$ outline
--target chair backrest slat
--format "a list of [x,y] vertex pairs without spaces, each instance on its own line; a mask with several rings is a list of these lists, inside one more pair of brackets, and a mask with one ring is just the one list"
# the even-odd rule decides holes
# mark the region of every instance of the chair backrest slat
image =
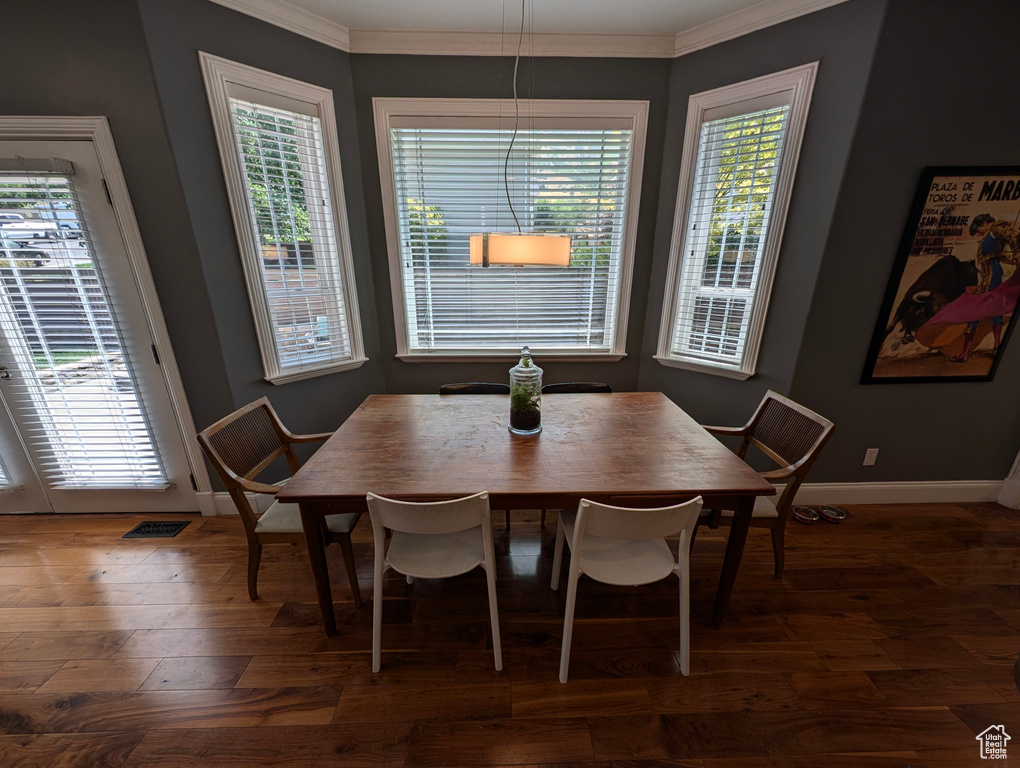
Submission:
[[702,508],[702,500],[700,496],[682,504],[652,509],[623,508],[582,500],[579,506],[579,521],[583,514],[585,533],[606,538],[639,541],[666,537],[688,529],[692,529]]
[[399,501],[382,497],[369,493],[366,500],[374,523],[395,531],[417,534],[439,534],[452,533],[477,527],[489,525],[489,500],[486,491],[474,495],[449,501],[420,503]]

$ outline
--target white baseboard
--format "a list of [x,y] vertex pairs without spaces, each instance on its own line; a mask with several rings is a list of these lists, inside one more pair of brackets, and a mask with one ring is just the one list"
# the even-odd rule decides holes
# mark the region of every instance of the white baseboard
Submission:
[[[197,494],[199,499],[200,510],[203,516],[237,515],[237,509],[228,492],[210,492]],[[274,502],[274,496],[265,494],[247,494],[250,502],[255,510],[260,513],[265,511]]]
[[[217,503],[216,496],[221,495],[211,492],[197,492],[196,497],[200,512],[202,516],[213,516],[220,514],[217,510]],[[225,496],[228,494],[221,494]]]
[[1002,483],[1002,487],[997,499],[998,503],[1010,509],[1020,509],[1020,482],[1008,478]]
[[200,509],[202,516],[209,516],[234,515],[238,514],[233,501],[228,493],[224,492],[207,492],[198,494]]
[[[1003,481],[919,481],[915,482],[837,483],[806,483],[798,490],[795,503],[803,505],[832,504],[927,503],[991,502],[1000,501],[1005,487]],[[1017,489],[1020,498],[1020,485]]]

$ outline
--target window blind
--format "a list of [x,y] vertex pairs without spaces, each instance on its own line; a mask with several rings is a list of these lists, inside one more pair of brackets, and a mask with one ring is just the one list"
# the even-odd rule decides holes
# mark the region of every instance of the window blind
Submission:
[[258,265],[257,285],[248,287],[262,293],[280,374],[319,367],[353,358],[340,270],[332,199],[327,174],[319,117],[242,98],[229,97],[229,108],[236,148],[240,162],[250,222],[259,251],[254,260]]
[[[433,117],[418,126],[390,127],[391,157],[394,177],[404,310],[409,352],[516,352],[523,343],[543,352],[608,352],[614,348],[621,278],[628,183],[632,161],[632,130],[619,128],[525,128],[517,132],[508,162],[512,130],[480,126],[478,117],[467,127],[441,127]],[[504,185],[504,163],[511,200],[523,233],[569,234],[573,240],[569,268],[469,267],[469,235],[482,232],[516,232]]]
[[676,316],[670,351],[674,355],[738,365],[743,357],[751,311],[758,285],[790,109],[789,103],[773,107],[708,121],[702,124],[686,235],[682,249],[683,264],[678,290]]
[[106,288],[71,176],[57,173],[20,174],[5,172],[0,173],[0,212],[31,226],[21,228],[29,239],[13,241],[7,236],[0,243],[0,334],[3,340],[4,364],[11,369],[11,378],[3,382],[4,398],[46,484],[53,488],[167,488],[167,480],[143,406],[143,397],[124,349],[116,299]]

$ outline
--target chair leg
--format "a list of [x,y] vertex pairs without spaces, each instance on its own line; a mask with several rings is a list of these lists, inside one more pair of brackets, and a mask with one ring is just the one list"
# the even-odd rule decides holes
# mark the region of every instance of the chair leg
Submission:
[[256,541],[249,541],[248,548],[247,577],[247,583],[250,601],[258,600],[257,583],[262,550],[261,544]]
[[685,552],[681,551],[679,567],[679,602],[680,638],[680,662],[682,675],[689,676],[690,672],[690,591],[689,558]]
[[510,511],[508,508],[505,512],[505,530],[510,531]]
[[355,605],[356,607],[361,608],[363,603],[360,592],[360,588],[357,575],[355,568],[351,539],[349,534],[343,534],[338,537],[338,542],[340,546]]
[[493,563],[489,566],[485,567],[488,595],[491,628],[493,641],[493,647],[495,666],[496,671],[501,671],[503,667],[501,647],[501,641],[498,614],[494,568],[495,564]]
[[775,566],[774,579],[781,581],[783,577],[785,561],[785,525],[774,525],[771,529],[771,536],[774,555],[774,562]]
[[572,563],[569,569],[567,594],[559,672],[559,682],[563,684],[567,683],[573,624],[576,599],[578,576],[578,572]]
[[552,590],[557,590],[559,584],[565,535],[564,528],[560,519],[558,518],[551,579],[550,585]]
[[542,508],[541,512],[540,523],[541,528],[546,528],[546,514],[547,510]]
[[372,642],[372,673],[378,673],[381,668],[381,633],[383,598],[383,560],[381,549],[377,543],[374,568],[373,589],[373,619]]

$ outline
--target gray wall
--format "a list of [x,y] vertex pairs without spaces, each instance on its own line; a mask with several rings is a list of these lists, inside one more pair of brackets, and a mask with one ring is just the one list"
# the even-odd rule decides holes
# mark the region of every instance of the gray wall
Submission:
[[[336,428],[369,393],[383,391],[370,259],[366,239],[365,217],[349,55],[205,0],[138,0],[168,137],[174,150],[181,186],[198,246],[197,262],[202,274],[199,281],[209,293],[215,331],[220,340],[226,377],[233,402],[218,415],[263,395],[268,396],[286,424],[296,431],[318,431]],[[359,369],[276,386],[266,383],[258,347],[197,52],[202,51],[333,90],[353,254],[368,363]],[[190,356],[190,342],[175,347],[179,357]]]
[[[1020,350],[1009,348],[993,383],[863,386],[857,383],[917,179],[926,164],[1017,164],[1015,135],[1020,101],[1012,96],[1013,32],[1020,24],[1020,7],[992,0],[975,0],[961,20],[959,4],[948,0],[853,0],[674,60],[538,59],[521,73],[536,98],[647,98],[651,105],[626,359],[618,363],[546,364],[547,380],[600,379],[619,389],[661,389],[701,421],[741,423],[768,386],[789,393],[837,422],[836,435],[811,475],[814,481],[963,479],[1002,479],[1018,447]],[[509,97],[510,59],[348,55],[205,0],[107,0],[95,3],[52,0],[44,4],[13,4],[3,12],[7,29],[46,29],[46,56],[23,36],[6,40],[0,58],[8,75],[0,83],[0,109],[6,114],[101,114],[109,117],[195,420],[202,427],[244,402],[266,393],[295,430],[335,428],[370,392],[431,392],[444,381],[505,378],[509,364],[407,364],[397,361],[371,106],[372,96]],[[198,59],[200,50],[329,88],[334,91],[360,306],[369,363],[357,370],[275,387],[264,382]],[[689,94],[816,60],[821,61],[757,375],[746,383],[663,367],[650,358],[655,350]],[[865,446],[883,449],[875,469],[859,468]],[[979,35],[959,32],[964,20],[986,18]],[[987,95],[973,88],[974,83],[990,83]]]
[[[507,381],[509,367],[518,362],[516,357],[497,363],[405,363],[395,359],[396,347],[372,105],[372,97],[512,98],[513,60],[493,58],[354,55],[353,72],[364,175],[364,187],[376,291],[382,364],[388,392],[435,392],[441,383],[460,381]],[[629,356],[616,363],[574,363],[537,361],[544,370],[544,381],[599,380],[610,383],[616,390],[635,390],[645,310],[648,301],[649,277],[667,106],[670,61],[660,60],[547,58],[523,60],[518,77],[518,92],[539,99],[638,99],[650,101],[649,115],[627,345]]]
[[[84,3],[73,0],[49,0],[46,4],[7,3],[2,11],[5,30],[22,30],[25,34],[10,33],[0,49],[0,109],[6,115],[103,115],[108,117],[172,342],[196,424],[210,423],[232,409],[234,400],[227,386],[225,360],[211,311],[209,287],[196,256],[196,245],[171,146],[165,133],[137,5],[133,0],[106,0],[101,3]],[[41,37],[29,31],[43,30]]]
[[[892,267],[922,169],[928,165],[1020,165],[1017,127],[1020,123],[1020,100],[1015,95],[1018,67],[1015,34],[1020,25],[1020,4],[978,0],[962,5],[952,0],[891,0],[881,34],[847,170],[837,204],[796,367],[791,394],[830,416],[838,428],[812,472],[812,481],[1000,480],[1007,474],[1020,442],[1020,338],[1013,334],[993,382],[862,385],[858,383]],[[867,447],[881,448],[876,467],[861,467]]]
[[690,95],[819,60],[815,84],[756,373],[750,380],[742,381],[662,366],[651,358],[656,352],[663,299],[662,289],[649,292],[638,389],[661,390],[702,423],[742,425],[768,388],[788,394],[794,377],[799,341],[803,332],[840,183],[850,149],[886,0],[853,0],[674,60],[670,88],[670,104],[652,269],[652,285],[661,286],[665,280],[677,193],[687,108]]

